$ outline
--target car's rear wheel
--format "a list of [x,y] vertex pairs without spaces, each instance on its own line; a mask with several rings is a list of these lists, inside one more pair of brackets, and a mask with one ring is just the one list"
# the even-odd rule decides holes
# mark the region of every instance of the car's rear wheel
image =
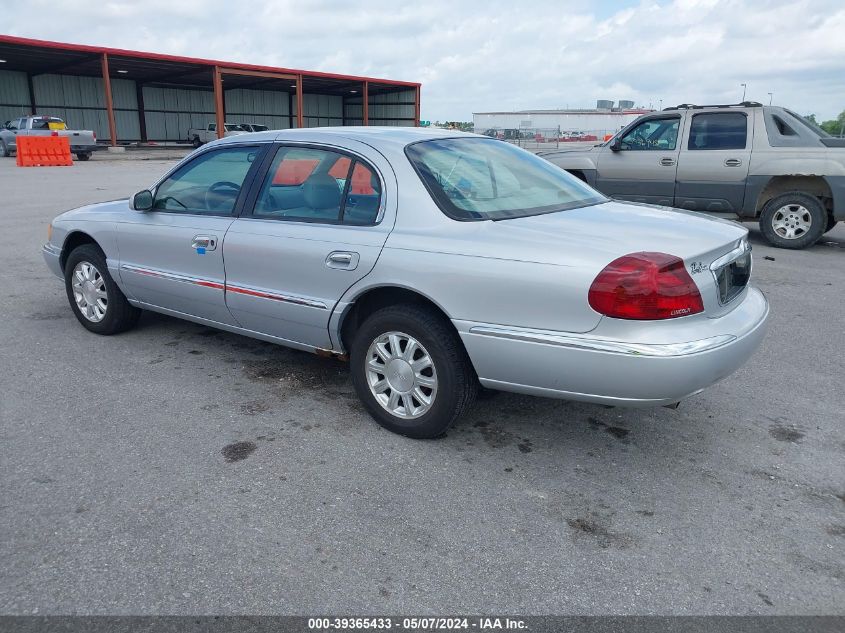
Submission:
[[803,192],[793,191],[781,195],[771,200],[764,206],[759,220],[761,231],[769,242],[776,247],[791,249],[803,249],[814,244],[826,230],[828,218],[826,211],[818,198]]
[[85,328],[94,333],[105,335],[115,334],[130,329],[137,323],[141,310],[130,305],[121,291],[109,274],[103,252],[94,244],[85,244],[74,249],[69,255],[64,269],[66,290],[69,302],[76,317]]
[[7,145],[4,141],[0,140],[0,157],[8,157],[10,156],[10,152]]
[[200,140],[197,136],[194,136],[191,143],[194,148],[199,148],[202,144]]
[[433,309],[416,304],[402,304],[381,309],[368,317],[356,332],[350,351],[353,385],[366,408],[379,424],[391,431],[414,438],[433,438],[442,435],[474,401],[478,385],[477,378],[462,343],[448,321]]
[[88,161],[91,157],[91,153],[89,152],[78,152],[77,154],[76,152],[77,159],[80,161]]

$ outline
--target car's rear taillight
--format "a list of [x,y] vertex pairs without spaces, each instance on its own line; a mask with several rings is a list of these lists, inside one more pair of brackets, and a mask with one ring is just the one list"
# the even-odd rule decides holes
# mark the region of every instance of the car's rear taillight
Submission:
[[615,260],[603,269],[592,283],[589,292],[589,304],[596,311],[606,316],[623,319],[648,320],[669,319],[703,312],[703,304],[698,288],[688,273],[681,259],[672,255],[656,252],[641,252],[626,255]]
[[54,130],[51,132],[51,136],[57,137],[58,135],[59,137],[58,131]]
[[96,141],[96,133],[94,132],[92,132],[93,140]]

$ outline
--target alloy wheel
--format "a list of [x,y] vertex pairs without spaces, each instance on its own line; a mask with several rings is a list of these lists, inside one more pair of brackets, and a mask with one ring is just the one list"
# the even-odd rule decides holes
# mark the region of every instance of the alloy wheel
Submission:
[[108,306],[108,297],[104,278],[98,269],[88,261],[81,261],[75,266],[72,276],[72,289],[75,302],[81,314],[88,320],[95,323],[100,322],[105,317]]
[[787,204],[778,209],[772,217],[772,227],[779,236],[785,239],[797,239],[808,233],[812,224],[812,217],[810,211],[800,204]]
[[425,347],[415,338],[405,333],[393,331],[379,335],[370,345],[366,357],[366,376],[370,391],[378,403],[393,416],[404,419],[412,419],[420,417],[430,410],[436,397],[438,384],[435,366]]

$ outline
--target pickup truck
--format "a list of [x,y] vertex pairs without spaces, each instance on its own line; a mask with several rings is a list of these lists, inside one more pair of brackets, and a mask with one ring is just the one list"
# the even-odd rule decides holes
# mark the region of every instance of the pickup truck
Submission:
[[774,246],[793,249],[808,248],[845,216],[845,139],[834,138],[809,121],[785,108],[749,102],[734,105],[700,106],[686,104],[643,115],[605,142],[588,148],[545,151],[539,154],[612,198],[706,212],[734,213],[742,220],[758,220],[763,235]]
[[6,122],[0,130],[0,156],[7,157],[16,151],[16,137],[21,136],[66,136],[69,140],[71,153],[75,154],[78,160],[83,161],[90,159],[92,152],[98,149],[95,132],[88,130],[69,130],[61,118],[49,116],[26,116]]
[[[192,128],[188,130],[187,139],[195,148],[200,147],[202,144],[217,140],[217,127],[216,123],[208,123],[205,129],[197,128]],[[236,124],[224,123],[225,130],[224,135],[226,137],[248,133],[240,125]]]

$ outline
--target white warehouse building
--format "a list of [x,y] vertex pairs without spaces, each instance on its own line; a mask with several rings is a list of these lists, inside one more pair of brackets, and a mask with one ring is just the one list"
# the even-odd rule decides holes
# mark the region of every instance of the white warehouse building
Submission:
[[[483,134],[496,130],[560,130],[562,137],[570,134],[593,135],[599,138],[616,132],[643,114],[654,111],[649,109],[628,107],[624,108],[607,108],[590,109],[523,110],[519,111],[477,112],[473,114],[474,132]],[[628,102],[619,102],[627,105]]]

